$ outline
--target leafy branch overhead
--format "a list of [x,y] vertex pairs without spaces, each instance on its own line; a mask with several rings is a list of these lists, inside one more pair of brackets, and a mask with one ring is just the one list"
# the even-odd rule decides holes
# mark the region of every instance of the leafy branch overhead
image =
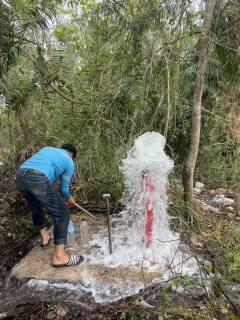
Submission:
[[23,49],[26,44],[37,44],[38,36],[42,30],[49,32],[51,28],[51,23],[56,16],[57,12],[56,5],[61,4],[60,0],[53,1],[43,0],[42,1],[30,0],[32,1],[16,0],[11,1],[7,0],[5,1],[1,1],[0,6],[0,36],[1,61],[0,66],[0,78],[9,71],[10,67],[17,61]]

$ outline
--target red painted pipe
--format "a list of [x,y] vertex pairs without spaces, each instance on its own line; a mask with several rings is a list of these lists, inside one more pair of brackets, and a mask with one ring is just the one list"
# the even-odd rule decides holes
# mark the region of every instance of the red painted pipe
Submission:
[[144,195],[143,196],[143,203],[144,207],[143,212],[143,228],[142,241],[145,246],[150,246],[152,242],[153,221],[153,206],[152,202],[153,196],[154,186],[153,184],[151,175],[146,171],[142,174],[143,190]]

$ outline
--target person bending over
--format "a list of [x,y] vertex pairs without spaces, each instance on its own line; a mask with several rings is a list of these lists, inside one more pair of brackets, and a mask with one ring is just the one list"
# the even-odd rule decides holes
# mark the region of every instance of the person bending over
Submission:
[[[78,257],[75,255],[68,255],[64,250],[67,237],[67,229],[70,217],[70,212],[68,207],[63,198],[71,205],[75,205],[75,200],[70,191],[69,186],[70,180],[74,172],[74,164],[73,160],[76,156],[77,152],[76,148],[72,145],[67,143],[58,148],[47,146],[43,148],[22,164],[18,170],[15,177],[15,182],[17,188],[26,200],[30,208],[34,229],[39,231],[41,239],[41,247],[44,248],[50,243],[51,237],[47,232],[45,228],[45,215],[43,211],[44,206],[50,213],[54,222],[54,240],[55,248],[52,262],[52,266],[56,268],[71,266],[80,264],[83,260],[82,256]],[[60,177],[59,189],[60,195],[53,186],[54,182]]]

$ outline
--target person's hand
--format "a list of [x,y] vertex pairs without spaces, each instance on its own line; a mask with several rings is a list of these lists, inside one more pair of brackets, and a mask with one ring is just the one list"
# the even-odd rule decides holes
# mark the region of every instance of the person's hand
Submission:
[[72,205],[75,205],[75,200],[73,196],[70,196],[67,200],[68,203]]

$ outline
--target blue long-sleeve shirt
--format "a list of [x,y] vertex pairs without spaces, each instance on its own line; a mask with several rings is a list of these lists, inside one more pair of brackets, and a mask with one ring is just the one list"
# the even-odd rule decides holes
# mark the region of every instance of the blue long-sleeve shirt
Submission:
[[59,189],[62,197],[68,199],[71,195],[69,187],[70,180],[74,172],[74,163],[72,159],[66,150],[52,147],[44,147],[21,165],[20,168],[24,168],[33,169],[37,170],[43,173],[49,180],[53,184],[56,179],[60,177]]

